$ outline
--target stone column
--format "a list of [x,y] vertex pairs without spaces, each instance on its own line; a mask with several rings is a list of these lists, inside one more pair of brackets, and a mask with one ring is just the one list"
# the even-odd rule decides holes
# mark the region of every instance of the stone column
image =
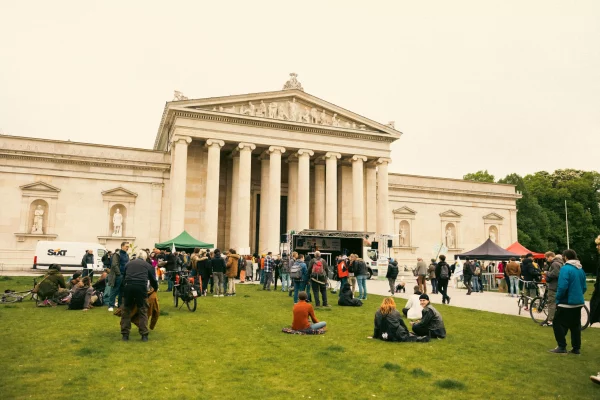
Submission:
[[367,232],[377,232],[377,216],[376,212],[377,208],[377,188],[376,165],[377,164],[369,162],[365,167],[365,184],[366,190],[365,197],[366,201],[365,206],[365,224]]
[[388,209],[389,203],[388,193],[389,189],[388,176],[388,165],[392,160],[388,158],[379,158],[377,161],[378,166],[377,175],[377,234],[390,234],[394,233],[390,229]]
[[268,150],[270,154],[269,189],[269,212],[268,235],[268,251],[272,251],[274,255],[279,253],[280,235],[281,203],[281,159],[282,155],[285,151],[285,148],[276,146],[270,146]]
[[238,231],[237,227],[239,222],[239,200],[238,196],[239,192],[239,160],[240,162],[239,154],[236,147],[231,153],[232,159],[231,195],[230,208],[229,247],[238,250]]
[[212,139],[208,139],[205,144],[208,149],[207,166],[207,176],[205,192],[205,232],[206,242],[217,246],[218,227],[219,195],[219,183],[220,161],[220,149],[224,145],[224,141]]
[[341,158],[341,154],[339,153],[329,152],[325,154],[324,158],[326,162],[326,191],[325,198],[326,196],[325,217],[325,230],[337,230],[337,219],[338,215],[337,204],[338,189],[337,184],[337,160]]
[[298,184],[298,164],[297,153],[288,157],[288,191],[287,224],[287,232],[297,229],[296,217],[297,213],[297,206]]
[[296,218],[297,230],[301,231],[309,228],[310,224],[309,220],[310,214],[309,204],[310,200],[310,157],[314,155],[313,150],[301,149],[298,152],[298,188],[297,199],[298,205]]
[[314,210],[314,228],[321,230],[325,228],[325,166],[322,160],[315,160],[315,167],[314,165],[315,174],[314,193],[315,191]]
[[259,255],[266,254],[268,245],[268,234],[269,212],[269,179],[270,169],[269,171],[270,163],[268,152],[264,152],[261,156],[261,175],[260,198],[259,240]]
[[253,144],[247,143],[238,143],[239,159],[238,192],[238,212],[237,216],[239,224],[231,229],[237,231],[237,246],[236,250],[250,248],[250,228],[251,206],[251,153],[257,147]]
[[175,135],[172,140],[171,151],[172,152],[170,190],[170,234],[171,238],[175,237],[184,231],[185,217],[185,205],[186,189],[187,167],[187,160],[188,146],[192,141],[191,137]]
[[351,158],[352,164],[352,214],[353,212],[352,221],[352,231],[365,231],[364,216],[364,181],[363,183],[364,175],[363,165],[367,159],[365,156],[355,155]]

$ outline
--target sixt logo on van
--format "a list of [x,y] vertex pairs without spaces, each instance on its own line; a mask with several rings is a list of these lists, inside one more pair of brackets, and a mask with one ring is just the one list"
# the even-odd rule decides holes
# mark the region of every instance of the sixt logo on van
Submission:
[[48,251],[47,255],[52,256],[66,256],[67,250],[55,249],[48,249]]

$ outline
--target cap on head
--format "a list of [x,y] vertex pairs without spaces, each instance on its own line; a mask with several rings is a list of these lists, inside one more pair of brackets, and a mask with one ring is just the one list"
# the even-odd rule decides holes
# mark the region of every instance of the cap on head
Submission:
[[430,297],[426,294],[422,294],[419,296],[419,300],[424,300],[422,299],[429,301],[430,301],[429,298]]

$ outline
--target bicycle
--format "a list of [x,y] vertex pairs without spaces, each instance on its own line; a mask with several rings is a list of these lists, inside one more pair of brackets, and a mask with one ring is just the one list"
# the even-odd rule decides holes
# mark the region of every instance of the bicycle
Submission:
[[34,279],[32,288],[28,290],[24,291],[16,292],[11,290],[7,290],[0,295],[0,304],[9,304],[18,302],[22,302],[24,300],[29,296],[31,296],[30,300],[35,300],[37,305],[38,299],[37,294],[33,292],[37,283],[36,279]]
[[173,287],[173,303],[175,307],[178,307],[180,298],[183,304],[178,308],[180,308],[185,304],[189,311],[193,312],[197,309],[197,304],[198,290],[194,287],[190,281],[188,272],[183,271],[176,273],[175,280]]
[[[530,314],[533,321],[540,324],[547,321],[548,315],[548,292],[546,284],[543,284],[544,290],[543,296],[537,296],[531,301],[530,306]],[[581,331],[585,330],[589,325],[589,308],[584,304],[581,311]]]
[[521,315],[522,308],[524,304],[531,304],[531,301],[537,297],[537,295],[534,297],[530,297],[525,295],[525,290],[528,284],[532,283],[536,283],[536,282],[519,279],[519,282],[523,282],[523,290],[521,290],[518,299],[518,314]]

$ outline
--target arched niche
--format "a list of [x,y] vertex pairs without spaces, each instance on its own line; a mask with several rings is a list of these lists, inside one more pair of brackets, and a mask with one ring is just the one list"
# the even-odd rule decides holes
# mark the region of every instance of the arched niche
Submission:
[[491,225],[488,230],[488,236],[492,241],[493,242],[497,244],[499,239],[499,233],[498,229],[495,225]]
[[[120,237],[125,237],[127,232],[127,207],[122,204],[115,204],[110,208],[109,215],[109,232],[111,236]],[[120,234],[115,234],[115,229],[114,218],[116,213],[118,209],[122,217],[122,221],[121,230]]]
[[456,227],[454,223],[448,223],[445,225],[444,234],[444,243],[448,249],[453,249],[457,248],[457,232]]
[[[29,210],[28,225],[27,223],[28,232],[32,234],[45,234],[48,232],[49,210],[49,205],[46,200],[40,199],[36,199],[30,203]],[[41,218],[41,232],[36,230],[37,226],[36,221],[37,217],[35,212],[38,211],[42,213]]]

